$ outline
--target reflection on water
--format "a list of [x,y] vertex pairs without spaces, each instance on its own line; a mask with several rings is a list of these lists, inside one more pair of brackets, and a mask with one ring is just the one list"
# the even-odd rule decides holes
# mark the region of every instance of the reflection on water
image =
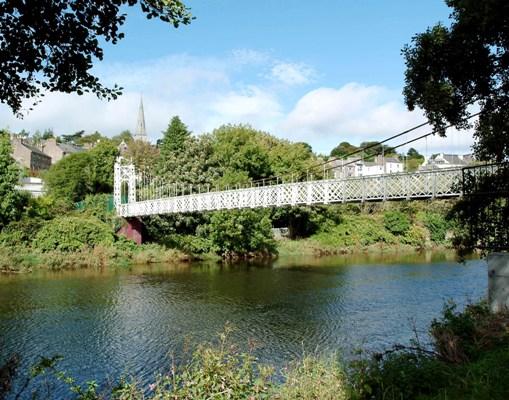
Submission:
[[281,365],[306,352],[339,350],[347,354],[357,347],[380,349],[394,342],[407,342],[412,336],[412,326],[423,332],[431,320],[439,315],[444,301],[451,298],[463,305],[468,299],[477,299],[485,294],[487,281],[484,261],[472,260],[462,264],[455,263],[451,254],[430,255],[335,257],[319,258],[283,258],[270,265],[221,266],[215,264],[200,263],[175,267],[161,265],[130,270],[40,272],[29,275],[0,277],[0,362],[13,352],[19,352],[26,366],[42,355],[62,354],[65,358],[62,367],[84,380],[96,379],[99,383],[129,373],[146,382],[157,372],[166,370],[172,357],[180,360],[187,341],[196,342],[212,339],[229,320],[236,327],[235,340],[242,345],[252,338],[258,345],[257,352],[260,359]]

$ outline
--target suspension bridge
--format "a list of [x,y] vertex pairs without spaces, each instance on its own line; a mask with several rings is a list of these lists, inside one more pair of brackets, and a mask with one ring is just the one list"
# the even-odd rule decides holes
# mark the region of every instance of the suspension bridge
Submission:
[[[457,197],[462,195],[462,168],[438,169],[363,176],[326,179],[325,165],[337,160],[333,158],[318,164],[324,167],[324,179],[297,181],[284,181],[278,177],[275,184],[270,179],[252,183],[248,186],[213,190],[208,187],[195,188],[172,182],[166,182],[160,178],[137,171],[133,163],[119,156],[114,168],[114,201],[118,215],[125,217],[137,217],[153,215],[251,208],[259,208],[306,205],[396,200],[427,199]],[[435,135],[435,131],[407,140],[405,135],[429,124],[425,122],[374,144],[348,154],[345,158],[363,152],[357,160],[366,160],[365,151],[382,144],[381,149],[376,155],[384,156],[384,143],[395,139],[404,140],[400,144],[390,147],[391,151],[416,141],[425,140],[431,135]],[[470,173],[476,173],[476,167],[469,169]],[[479,165],[478,169],[481,174],[484,167]],[[469,115],[467,120],[479,114]]]
[[[178,186],[144,178],[142,174],[138,174],[134,165],[119,158],[115,166],[114,200],[118,215],[125,217],[137,217],[163,214],[197,212],[221,210],[341,203],[376,201],[446,198],[461,196],[462,168],[441,169],[408,173],[399,173],[345,178],[316,180],[244,187],[228,190],[212,191],[208,189],[202,192],[186,194],[185,190],[178,191]],[[478,166],[479,171],[486,167]]]

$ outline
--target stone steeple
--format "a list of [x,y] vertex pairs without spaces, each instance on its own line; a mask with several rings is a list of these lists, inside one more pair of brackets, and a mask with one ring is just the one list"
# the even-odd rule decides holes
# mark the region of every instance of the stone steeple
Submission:
[[137,124],[134,136],[133,135],[134,140],[138,140],[146,142],[148,142],[148,137],[146,132],[145,123],[144,111],[142,98],[140,96],[140,104],[138,113],[138,117]]

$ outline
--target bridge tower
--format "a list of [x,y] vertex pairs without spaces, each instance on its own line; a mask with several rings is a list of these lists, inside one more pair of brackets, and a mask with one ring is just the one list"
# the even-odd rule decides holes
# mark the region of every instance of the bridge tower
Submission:
[[[137,201],[136,192],[136,172],[134,164],[132,162],[128,162],[121,156],[117,158],[114,168],[114,205],[117,210],[123,210],[129,203],[133,203]],[[143,240],[142,233],[143,225],[140,219],[136,217],[126,217],[126,224],[117,232],[140,245]]]

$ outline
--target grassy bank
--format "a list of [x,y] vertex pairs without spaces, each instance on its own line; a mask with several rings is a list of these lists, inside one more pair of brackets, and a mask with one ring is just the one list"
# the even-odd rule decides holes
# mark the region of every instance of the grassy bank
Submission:
[[144,265],[156,263],[180,263],[190,261],[192,257],[178,250],[170,249],[154,244],[124,247],[99,245],[91,248],[84,248],[71,252],[65,252],[60,250],[42,251],[38,249],[24,246],[8,247],[0,245],[0,272],[9,273],[26,273],[38,268],[54,270],[63,270],[85,268],[128,267],[134,265]]
[[456,228],[453,221],[448,220],[447,215],[453,203],[446,201],[422,202],[421,203],[411,202],[342,206],[330,206],[318,219],[316,228],[308,237],[292,239],[286,238],[278,241],[278,250],[280,255],[293,255],[297,254],[318,255],[347,254],[365,252],[371,253],[380,252],[406,252],[418,250],[442,250],[452,247],[452,239],[455,234]]
[[[295,361],[280,369],[257,360],[252,351],[242,352],[230,339],[231,328],[227,326],[214,342],[199,345],[189,357],[179,365],[172,365],[167,374],[157,376],[148,387],[141,387],[134,378],[122,379],[116,384],[99,388],[93,380],[82,386],[58,367],[59,358],[44,359],[31,370],[30,379],[43,376],[45,380],[39,380],[39,390],[45,394],[51,380],[68,387],[71,398],[92,400],[105,399],[139,400],[144,399],[310,399],[363,400],[375,399],[394,400],[398,399],[445,400],[475,399],[480,400],[506,400],[509,395],[509,313],[491,314],[483,303],[468,306],[463,312],[459,312],[451,305],[446,306],[442,317],[430,324],[431,345],[423,346],[416,342],[406,347],[397,345],[382,353],[341,364],[337,356],[308,356]],[[0,396],[9,390],[11,380],[16,374],[17,361],[14,357],[0,369],[5,385],[0,387]]]

